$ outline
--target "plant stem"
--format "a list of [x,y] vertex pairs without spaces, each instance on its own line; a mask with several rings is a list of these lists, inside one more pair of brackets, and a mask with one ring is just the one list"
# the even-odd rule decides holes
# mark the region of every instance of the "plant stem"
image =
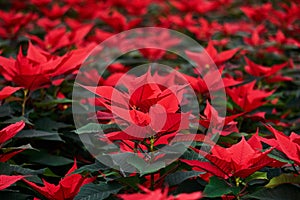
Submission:
[[237,177],[235,178],[236,186],[239,187],[240,179],[241,178]]
[[151,184],[150,189],[153,190],[154,190],[155,180],[154,173],[151,173],[150,176],[151,180]]
[[[151,157],[151,161],[150,161],[151,163],[154,157],[153,150],[154,150],[154,146],[155,138],[152,136],[150,140],[150,147]],[[151,173],[150,178],[151,176],[151,185],[150,187],[152,187],[149,189],[154,190],[155,180],[154,173]]]
[[24,96],[22,104],[22,116],[24,116],[25,115],[26,103],[28,99],[28,91],[29,90],[25,89],[22,91],[24,92]]

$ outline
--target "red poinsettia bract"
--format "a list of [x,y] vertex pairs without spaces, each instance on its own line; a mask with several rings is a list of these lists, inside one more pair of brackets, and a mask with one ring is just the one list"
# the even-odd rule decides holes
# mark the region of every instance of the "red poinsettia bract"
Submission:
[[226,92],[234,102],[235,103],[246,112],[249,112],[263,105],[267,102],[265,99],[274,93],[274,90],[268,92],[264,90],[258,89],[254,89],[254,88],[256,81],[252,81],[252,82],[236,87],[230,88],[226,88]]
[[[196,53],[188,51],[186,53],[189,58],[196,62],[199,67],[203,67],[207,65],[211,64],[210,58],[211,59],[212,59],[214,63],[218,66],[219,66],[224,63],[230,59],[238,52],[239,48],[232,49],[228,50],[218,53],[214,46],[212,41],[209,41],[208,45],[203,52],[199,53]],[[210,56],[209,58],[207,55],[207,54]]]
[[[230,134],[234,132],[239,132],[239,131],[236,125],[237,123],[238,122],[234,122],[234,119],[239,117],[243,115],[245,113],[241,113],[229,116],[224,117],[220,117],[217,111],[218,110],[215,110],[209,102],[209,101],[206,102],[206,106],[204,112],[204,116],[201,115],[200,117],[199,124],[205,127],[205,128],[209,128],[210,125],[212,128],[213,133],[220,132],[219,135],[225,136]],[[222,126],[220,125],[224,125],[224,127],[221,127]],[[221,128],[223,129],[220,131]]]
[[[96,87],[84,86],[83,87],[94,93],[98,96],[97,101],[120,119],[117,123],[122,124],[123,121],[129,124],[125,131],[126,133],[120,132],[115,132],[106,134],[107,137],[119,135],[125,135],[130,132],[127,138],[137,139],[139,140],[153,135],[160,136],[169,133],[173,133],[188,128],[189,124],[188,117],[191,113],[179,113],[179,104],[182,99],[182,95],[185,85],[180,86],[176,85],[167,88],[156,83],[155,76],[152,76],[150,71],[142,76],[126,81],[125,86],[128,90],[128,93],[119,90],[110,86],[100,86]],[[137,89],[136,85],[141,85]]]
[[153,191],[149,190],[146,188],[140,186],[141,190],[145,193],[126,194],[120,194],[118,195],[121,199],[126,200],[134,200],[138,199],[149,200],[154,200],[152,199],[159,200],[197,200],[201,198],[202,196],[201,192],[188,193],[184,193],[176,195],[177,196],[169,195],[168,194],[168,190],[166,187],[163,192],[162,189],[157,189]]
[[44,180],[43,179],[44,186],[40,186],[25,179],[23,179],[28,185],[48,199],[55,200],[73,199],[77,194],[82,186],[86,184],[90,183],[95,179],[93,178],[86,178],[79,174],[72,174],[77,168],[76,160],[75,159],[74,164],[70,170],[67,173],[64,178],[62,178],[58,184],[59,185],[56,185],[49,183]]
[[0,175],[0,191],[3,190],[16,182],[24,178],[24,176],[18,175],[11,175],[13,176],[5,175]]
[[0,92],[0,100],[2,100],[8,97],[20,89],[22,88],[20,87],[15,87],[7,86],[3,88]]
[[266,126],[270,132],[271,131],[274,134],[275,138],[276,139],[272,139],[260,138],[263,142],[268,144],[273,147],[282,152],[290,159],[300,166],[300,136],[297,134],[293,132],[288,136],[272,127],[271,125],[266,125]]
[[[23,129],[25,125],[24,121],[20,121],[20,122],[15,123],[8,126],[0,131],[0,148],[9,140],[15,136],[19,131]],[[17,150],[9,151],[9,152],[2,154],[0,154],[0,162],[5,162],[8,160],[12,157],[26,149],[19,149]]]
[[[234,145],[229,148],[224,148],[215,144],[210,154],[208,154],[204,157],[210,162],[206,162],[197,160],[181,160],[196,169],[204,170],[216,176],[226,179],[230,177],[238,177],[245,178],[247,177],[256,171],[266,166],[273,164],[274,160],[268,157],[267,153],[268,154],[272,149],[267,150],[262,153],[262,146],[259,141],[255,139],[246,141],[243,137],[240,142]],[[196,150],[201,154],[204,152]]]
[[31,91],[42,88],[48,87],[52,84],[57,85],[61,83],[64,79],[63,75],[69,74],[75,71],[86,57],[87,50],[75,50],[61,57],[57,56],[53,56],[46,52],[41,50],[29,43],[29,46],[27,52],[27,56],[23,56],[22,49],[20,49],[16,59],[3,57],[0,56],[0,72],[7,81],[12,81],[17,85]]

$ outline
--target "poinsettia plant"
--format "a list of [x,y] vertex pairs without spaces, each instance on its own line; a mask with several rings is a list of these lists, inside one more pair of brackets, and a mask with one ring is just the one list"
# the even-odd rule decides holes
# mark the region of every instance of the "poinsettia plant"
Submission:
[[[300,39],[300,14],[299,0],[248,1],[236,0],[131,0],[65,0],[61,1],[39,0],[0,0],[0,199],[123,199],[127,200],[139,198],[168,200],[227,199],[300,199],[299,187],[300,181],[300,61],[299,57]],[[143,27],[154,27],[173,30],[190,38],[201,45],[200,50],[196,48],[184,49],[185,43],[168,32],[147,33],[148,39],[135,40],[139,45],[133,45],[134,33],[128,41],[117,34]],[[107,53],[104,57],[137,46],[146,47],[126,52],[111,61],[91,59],[96,50]],[[111,45],[106,48],[97,46],[106,42]],[[185,56],[176,55],[176,46]],[[139,70],[140,65],[147,66],[145,70]],[[224,96],[213,95],[225,92]],[[101,69],[107,63],[106,70]],[[79,87],[81,92],[75,92]]]

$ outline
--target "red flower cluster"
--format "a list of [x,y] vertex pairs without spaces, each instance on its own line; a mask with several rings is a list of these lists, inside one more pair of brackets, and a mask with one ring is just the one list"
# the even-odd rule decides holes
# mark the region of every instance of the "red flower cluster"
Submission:
[[[65,0],[61,1],[39,0],[14,0],[0,3],[0,193],[0,199],[109,199],[114,198],[129,199],[198,199],[202,198],[245,199],[265,199],[264,195],[269,195],[268,199],[299,199],[300,167],[300,98],[299,85],[300,11],[299,0],[260,2],[236,0],[166,0],[100,0]],[[125,41],[119,38],[108,48],[111,53],[131,49],[133,41],[150,47],[127,52],[110,63],[104,60],[97,63],[89,57],[93,49],[101,42],[121,32],[142,27],[156,27],[173,29],[190,37],[205,48],[179,49],[184,53],[182,57],[167,49],[186,47],[184,41],[174,38],[166,31],[160,34],[147,33],[149,39],[131,38]],[[133,73],[140,64],[150,66],[147,71]],[[74,98],[76,87],[83,89],[79,99]],[[171,73],[157,70],[165,67],[159,63],[170,66]],[[179,159],[173,160],[177,151],[182,152]],[[102,72],[102,64],[108,64],[108,68]],[[85,123],[77,123],[83,114]],[[223,92],[227,93],[222,98],[217,95]],[[100,48],[100,54],[108,49]],[[110,166],[98,163],[97,159]],[[155,61],[154,67],[148,63]],[[154,45],[162,48],[155,50]],[[220,107],[227,111],[222,113]]]

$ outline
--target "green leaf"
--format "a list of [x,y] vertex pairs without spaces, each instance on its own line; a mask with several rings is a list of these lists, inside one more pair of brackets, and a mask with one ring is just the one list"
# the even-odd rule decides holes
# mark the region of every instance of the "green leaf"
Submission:
[[227,107],[229,110],[233,110],[234,106],[233,105],[230,101],[227,101]]
[[19,117],[15,117],[7,120],[1,123],[6,124],[10,124],[15,123],[20,121],[24,121],[25,123],[31,125],[31,126],[35,125],[31,123],[28,118],[27,118],[23,116]]
[[156,172],[160,169],[165,167],[165,162],[161,161],[157,161],[152,163],[148,163],[146,162],[141,158],[134,155],[131,156],[130,155],[126,161],[129,164],[133,166],[139,171],[140,175],[141,176],[151,173]]
[[142,172],[144,168],[147,164],[143,159],[137,156],[133,156],[135,155],[128,157],[126,161],[129,164],[135,167],[140,173]]
[[61,128],[71,127],[69,126],[71,125],[60,122],[55,121],[47,117],[43,118],[41,118],[35,121],[35,128],[40,130],[52,132],[50,131],[56,131]]
[[66,98],[64,99],[57,99],[49,100],[41,102],[37,102],[34,104],[38,107],[41,107],[53,105],[60,104],[69,104],[73,102],[74,101],[70,99],[66,99]]
[[103,132],[103,131],[108,129],[119,130],[119,126],[116,124],[100,124],[94,123],[90,123],[86,125],[77,129],[77,130],[74,132],[78,134],[91,133]]
[[73,172],[74,174],[87,172],[91,173],[100,171],[101,170],[105,170],[109,168],[105,165],[104,165],[98,161],[96,160],[94,164],[86,165],[83,166]]
[[282,162],[290,164],[293,164],[294,162],[286,158],[281,152],[274,150],[272,152],[268,154],[269,157],[279,161]]
[[231,193],[232,191],[228,184],[225,181],[218,178],[214,176],[212,177],[211,177],[209,182],[206,186],[203,192],[206,198],[207,197],[213,198],[217,197],[221,197],[222,195]]
[[57,175],[48,168],[46,168],[45,172],[43,174],[44,176],[51,177],[61,177]]
[[136,190],[140,189],[139,188],[138,186],[140,183],[140,178],[137,176],[132,176],[128,177],[124,177],[116,179],[116,181],[117,181],[125,185],[127,185]]
[[0,117],[6,117],[12,115],[12,110],[9,104],[4,104],[0,106]]
[[11,175],[18,174],[27,175],[31,175],[26,178],[31,181],[37,183],[42,184],[42,182],[40,178],[36,175],[40,175],[44,173],[46,169],[46,168],[35,170],[31,170],[33,169],[26,168],[16,165],[14,165],[6,163],[0,163],[0,174]]
[[63,157],[49,154],[47,152],[41,151],[37,152],[31,151],[25,151],[27,152],[23,152],[22,154],[27,156],[29,161],[40,164],[47,166],[60,166],[72,164],[74,161],[68,158]]
[[0,191],[0,193],[1,199],[14,200],[20,200],[29,199],[33,199],[33,196],[27,194],[19,193],[21,192],[17,190],[15,191]]
[[78,194],[74,199],[75,200],[101,200],[105,199],[111,195],[111,194],[115,194],[119,192],[121,190],[122,186],[116,183],[112,184],[101,183],[99,184],[87,184],[82,187],[81,188]]
[[297,176],[293,174],[281,174],[280,176],[272,178],[268,184],[264,186],[268,188],[273,188],[279,185],[288,183],[295,184],[300,184],[300,177],[299,175]]
[[156,172],[161,169],[165,167],[166,166],[165,162],[161,161],[156,161],[156,162],[149,164],[146,165],[142,171],[140,171],[141,175],[142,176],[146,174],[148,174]]
[[264,188],[257,191],[251,194],[246,195],[241,198],[247,200],[249,199],[268,200],[295,200],[300,199],[300,196],[299,187],[293,185],[289,185],[285,184],[287,185],[281,185],[274,188]]
[[245,182],[247,183],[253,180],[258,180],[256,179],[264,180],[268,180],[267,176],[267,172],[262,172],[258,171],[254,173],[250,176],[246,178]]
[[25,175],[34,175],[43,174],[45,172],[46,168],[41,169],[37,170],[33,170],[28,168],[24,168],[18,165],[14,165],[7,163],[0,163],[0,174],[2,174],[11,175],[15,173]]
[[200,174],[204,174],[205,172],[188,171],[182,172],[183,171],[179,171],[174,173],[173,173],[166,176],[165,181],[168,185],[168,186],[172,186],[177,185],[190,178],[195,177],[196,177]]
[[26,144],[28,145],[23,145],[18,147],[14,147],[2,148],[1,149],[4,153],[8,153],[8,152],[16,150],[25,149],[37,150],[38,149],[34,149],[30,144]]
[[59,136],[59,133],[55,132],[49,132],[38,130],[22,130],[24,131],[20,131],[15,137],[16,138],[36,138],[44,140],[60,141],[63,142],[65,141]]
[[186,150],[182,156],[183,159],[192,160],[201,160],[199,161],[205,160],[204,157],[192,150],[188,149],[187,152]]

